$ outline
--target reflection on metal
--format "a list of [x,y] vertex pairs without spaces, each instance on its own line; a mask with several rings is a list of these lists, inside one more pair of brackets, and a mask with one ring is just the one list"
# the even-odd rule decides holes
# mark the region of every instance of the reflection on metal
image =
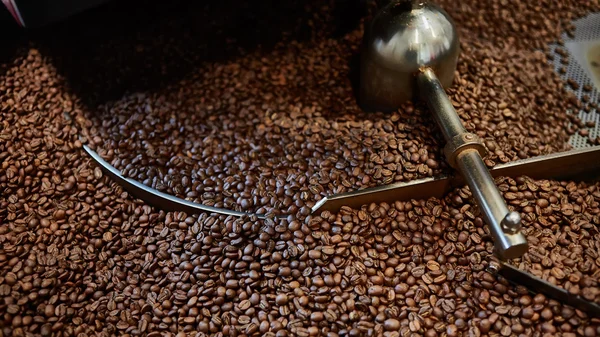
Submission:
[[444,87],[449,87],[453,81],[460,47],[458,36],[451,18],[443,9],[430,2],[413,0],[391,1],[380,9],[371,22],[366,25],[361,54],[361,63],[359,92],[361,105],[365,108],[376,110],[394,110],[407,101],[417,96],[416,79],[415,75],[423,67],[430,67]]

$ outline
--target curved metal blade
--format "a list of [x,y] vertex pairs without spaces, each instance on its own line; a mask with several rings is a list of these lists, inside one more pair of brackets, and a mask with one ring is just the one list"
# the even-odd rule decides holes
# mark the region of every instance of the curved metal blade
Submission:
[[266,214],[260,214],[248,213],[231,210],[209,206],[185,200],[159,191],[132,179],[124,177],[119,171],[107,162],[94,151],[86,145],[82,147],[94,160],[101,168],[104,172],[118,183],[129,193],[135,197],[146,202],[150,205],[166,211],[181,211],[190,214],[194,214],[202,212],[214,213],[239,217],[244,216],[250,216],[255,215],[260,219],[264,219],[268,217],[283,217],[281,216],[270,216]]
[[534,293],[540,293],[569,305],[586,313],[592,316],[600,317],[600,305],[585,299],[580,296],[571,294],[566,290],[550,283],[544,280],[501,261],[494,261],[500,265],[497,273],[505,278],[510,282],[517,285],[522,285],[526,287]]

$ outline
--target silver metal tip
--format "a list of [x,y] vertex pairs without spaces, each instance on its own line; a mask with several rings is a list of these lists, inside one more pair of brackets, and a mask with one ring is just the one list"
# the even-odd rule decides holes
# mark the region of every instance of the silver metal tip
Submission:
[[521,228],[521,218],[519,213],[514,211],[512,211],[507,214],[502,221],[501,225],[505,231],[510,233],[514,233],[518,232]]

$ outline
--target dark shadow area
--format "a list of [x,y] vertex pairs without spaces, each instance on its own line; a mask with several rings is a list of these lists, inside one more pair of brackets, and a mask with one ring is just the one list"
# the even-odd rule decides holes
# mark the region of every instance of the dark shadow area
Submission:
[[13,59],[19,51],[18,48],[26,42],[23,32],[4,5],[0,3],[0,35],[1,39],[0,56],[0,76],[4,75],[9,62]]
[[334,25],[335,27],[333,33],[333,37],[340,37],[357,28],[359,22],[361,18],[368,14],[369,2],[368,0],[337,0],[333,9]]
[[[257,48],[268,50],[277,43],[289,39],[302,41],[315,35],[329,35],[342,34],[357,25],[363,13],[360,4],[363,0],[329,1],[307,0],[222,0],[186,1],[131,0],[127,1],[114,1],[49,27],[33,30],[29,36],[65,77],[75,94],[91,107],[120,97],[127,92],[154,90],[164,87],[179,80],[206,62],[223,61],[234,58]],[[331,27],[310,27],[311,6],[331,6]]]
[[360,57],[361,59],[360,53],[356,53],[350,58],[349,70],[349,74],[348,74],[352,89],[352,91],[358,105],[364,110],[366,110],[361,104],[359,97],[360,79]]

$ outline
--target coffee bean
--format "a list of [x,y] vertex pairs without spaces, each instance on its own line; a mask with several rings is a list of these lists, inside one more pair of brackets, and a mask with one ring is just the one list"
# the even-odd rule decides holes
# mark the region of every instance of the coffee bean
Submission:
[[324,316],[322,312],[312,312],[310,316],[311,321],[315,322],[319,322],[323,320],[324,318]]
[[458,336],[459,332],[457,326],[453,324],[449,324],[446,330],[447,335],[452,337],[453,336]]
[[545,320],[549,320],[553,317],[553,313],[552,313],[551,309],[547,308],[544,308],[541,313],[541,317]]
[[279,305],[283,305],[287,304],[288,300],[288,296],[284,294],[278,294],[276,298],[276,303]]
[[562,279],[566,276],[564,272],[561,268],[555,267],[551,270],[552,277],[553,276],[557,279]]
[[6,274],[4,278],[4,283],[5,281],[7,285],[12,286],[17,283],[17,278],[16,274],[10,272]]
[[243,311],[247,310],[252,305],[250,301],[248,300],[242,300],[239,305],[239,309]]
[[53,305],[49,304],[47,304],[44,309],[44,313],[47,317],[51,317],[54,316],[55,311],[55,307]]
[[397,331],[400,327],[400,323],[398,320],[394,319],[387,319],[384,323],[384,327],[386,331]]
[[513,332],[510,326],[506,325],[502,327],[501,331],[501,335],[504,336],[510,336],[512,333]]
[[414,277],[418,277],[419,278],[424,275],[425,271],[425,267],[423,266],[416,266],[418,267],[414,267],[411,271],[411,273]]
[[431,260],[427,262],[427,268],[432,271],[438,271],[440,268],[440,264],[437,262],[433,260]]

